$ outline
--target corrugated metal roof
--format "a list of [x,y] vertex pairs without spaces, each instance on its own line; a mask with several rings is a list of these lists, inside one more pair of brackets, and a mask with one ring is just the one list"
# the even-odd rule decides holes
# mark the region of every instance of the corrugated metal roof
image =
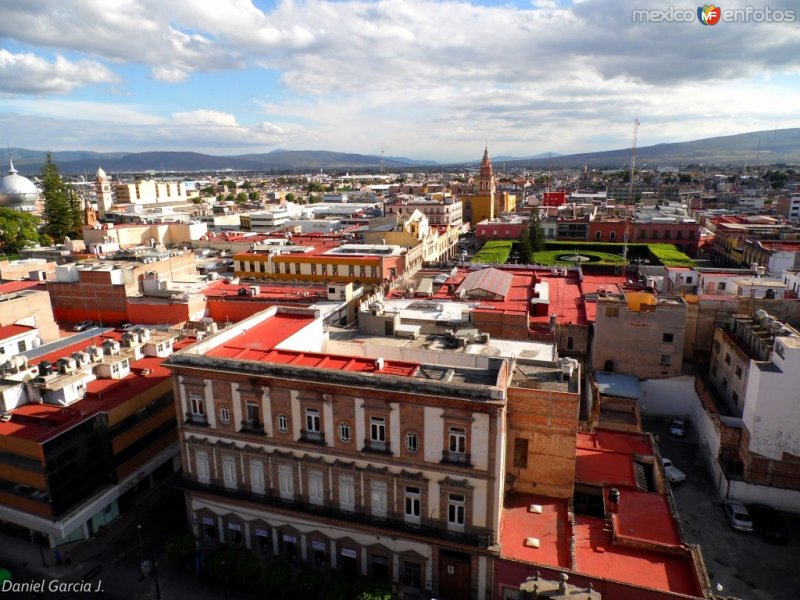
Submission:
[[470,291],[479,290],[496,295],[504,299],[506,296],[513,280],[513,274],[490,267],[469,274],[465,277],[458,289],[457,293],[463,291],[469,293]]

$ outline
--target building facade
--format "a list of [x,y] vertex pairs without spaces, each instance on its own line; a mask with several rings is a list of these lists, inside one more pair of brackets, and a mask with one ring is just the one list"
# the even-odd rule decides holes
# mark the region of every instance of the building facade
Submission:
[[194,531],[204,545],[230,544],[322,568],[332,568],[350,576],[367,575],[390,579],[407,598],[490,598],[493,547],[500,520],[504,474],[505,389],[509,371],[505,359],[487,359],[485,369],[447,367],[374,358],[355,358],[310,351],[322,349],[321,321],[308,311],[270,309],[174,355],[170,362],[177,397],[186,499]]

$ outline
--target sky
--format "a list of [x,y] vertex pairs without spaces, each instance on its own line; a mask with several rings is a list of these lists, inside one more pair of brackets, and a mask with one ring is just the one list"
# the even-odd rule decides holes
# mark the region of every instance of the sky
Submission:
[[[791,1],[726,0],[722,6],[723,21],[705,26],[696,17],[698,4],[624,0],[452,1],[408,0],[349,1],[151,0],[1,0],[0,5],[0,133],[6,146],[43,150],[145,151],[178,150],[224,155],[268,152],[275,149],[326,150],[447,161],[478,159],[487,143],[492,155],[528,156],[546,152],[567,154],[630,147],[638,112],[640,146],[800,125],[800,5]],[[747,22],[725,21],[728,11],[748,5],[760,11]],[[652,22],[635,22],[633,10],[664,10],[646,15]],[[784,22],[763,22],[765,10],[780,12]]]

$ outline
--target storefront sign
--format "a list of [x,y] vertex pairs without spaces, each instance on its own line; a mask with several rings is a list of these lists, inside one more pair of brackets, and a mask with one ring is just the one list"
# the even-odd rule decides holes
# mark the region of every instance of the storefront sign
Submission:
[[341,550],[341,555],[345,557],[356,558],[357,558],[357,551],[351,549],[343,548]]
[[311,546],[313,550],[318,550],[325,551],[326,549],[326,545],[324,542],[320,541],[313,541],[312,539]]

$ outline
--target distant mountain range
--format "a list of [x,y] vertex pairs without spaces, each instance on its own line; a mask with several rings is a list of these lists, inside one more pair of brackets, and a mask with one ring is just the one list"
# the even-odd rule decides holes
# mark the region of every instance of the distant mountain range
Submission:
[[[800,128],[769,130],[683,142],[659,144],[636,149],[636,161],[638,166],[705,164],[710,165],[766,165],[778,163],[800,164]],[[631,160],[631,147],[617,150],[567,155],[532,160],[524,159],[505,162],[506,167],[556,168],[589,166],[595,168],[609,167],[613,168],[629,165]]]
[[[267,153],[219,156],[190,152],[144,152],[140,153],[75,151],[53,152],[54,159],[63,173],[92,175],[100,165],[107,173],[178,172],[204,171],[215,172],[228,170],[239,171],[312,172],[320,169],[359,170],[378,170],[382,165],[388,172],[425,168],[460,167],[473,168],[480,160],[446,165],[431,161],[392,156],[381,156],[323,151],[293,151],[277,149]],[[661,144],[637,148],[637,164],[641,166],[704,164],[726,165],[800,163],[800,128],[763,131],[677,143]],[[502,155],[491,158],[495,164],[502,162],[505,168],[559,168],[568,167],[617,168],[630,164],[631,148],[607,151],[566,155],[550,152],[522,158]],[[38,173],[45,161],[46,152],[12,147],[11,154],[18,169],[25,174]]]

